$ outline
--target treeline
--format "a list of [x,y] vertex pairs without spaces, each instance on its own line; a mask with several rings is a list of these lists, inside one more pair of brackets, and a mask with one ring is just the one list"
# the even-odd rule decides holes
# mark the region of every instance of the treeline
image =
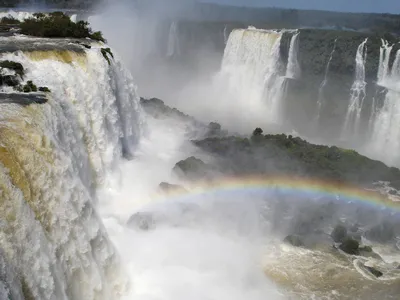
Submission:
[[9,8],[25,6],[44,7],[42,6],[48,7],[59,8],[68,9],[66,8],[79,9],[86,9],[90,8],[94,4],[99,2],[102,0],[0,0],[0,7]]

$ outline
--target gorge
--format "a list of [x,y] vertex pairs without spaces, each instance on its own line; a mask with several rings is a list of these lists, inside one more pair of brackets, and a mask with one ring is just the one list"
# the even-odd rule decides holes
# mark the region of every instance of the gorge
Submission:
[[[86,37],[27,36],[18,32],[20,24],[2,24],[0,38],[0,299],[260,299],[397,299],[400,292],[400,172],[399,142],[400,58],[399,38],[394,33],[287,26],[284,30],[277,20],[275,28],[254,17],[254,21],[198,20],[145,15],[126,7],[111,6],[87,17],[92,29],[102,31],[107,41],[95,40],[96,34],[89,30]],[[0,15],[19,19],[42,18],[22,11],[5,11]],[[66,16],[72,29],[82,18],[79,14]],[[121,36],[130,34],[132,40],[121,40]]]

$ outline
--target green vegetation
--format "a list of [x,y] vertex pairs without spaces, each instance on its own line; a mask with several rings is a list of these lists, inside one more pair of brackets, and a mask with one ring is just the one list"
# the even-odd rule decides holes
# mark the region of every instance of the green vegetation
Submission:
[[47,87],[40,87],[37,89],[41,92],[49,93],[52,91]]
[[22,78],[24,74],[24,69],[22,65],[22,64],[15,62],[7,60],[3,61],[0,61],[0,68],[5,68],[7,69],[14,70],[16,74],[20,75],[21,77]]
[[24,85],[19,85],[15,87],[16,90],[20,92],[28,93],[35,92],[42,92],[49,93],[51,92],[49,88],[47,87],[38,87],[32,82],[34,81],[26,81],[28,82]]
[[20,21],[12,17],[4,17],[0,19],[0,25],[15,25],[20,24]]
[[114,57],[113,53],[112,53],[110,48],[103,48],[102,47],[101,52],[103,56],[107,61],[110,66],[111,62],[108,56],[109,54],[113,59]]
[[22,34],[41,37],[56,38],[90,38],[98,41],[105,42],[101,32],[92,32],[91,28],[87,26],[90,24],[84,21],[80,21],[76,23],[72,22],[68,16],[61,12],[54,12],[47,15],[40,13],[35,13],[33,18],[26,19],[20,24],[21,32]]
[[396,168],[390,168],[381,162],[370,159],[354,151],[345,150],[334,146],[314,145],[300,138],[279,134],[275,135],[267,134],[262,136],[261,129],[256,129],[250,139],[238,137],[214,137],[192,142],[200,148],[221,158],[221,168],[224,170],[228,169],[238,175],[253,174],[277,174],[318,178],[335,182],[370,186],[375,181],[389,181],[394,188],[400,187],[400,170]]

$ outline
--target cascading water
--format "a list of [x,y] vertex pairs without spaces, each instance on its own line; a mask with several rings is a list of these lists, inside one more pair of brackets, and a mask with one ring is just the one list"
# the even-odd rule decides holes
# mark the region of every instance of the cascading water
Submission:
[[359,46],[357,50],[355,62],[356,62],[355,79],[351,88],[351,94],[349,104],[346,115],[343,129],[342,134],[342,138],[353,137],[357,135],[359,131],[359,125],[361,116],[361,112],[366,94],[365,67],[367,56],[367,49],[366,44],[369,39],[365,39]]
[[179,37],[178,33],[179,27],[178,22],[175,21],[171,23],[168,39],[168,44],[167,55],[168,57],[172,57],[176,55],[180,55],[180,50]]
[[389,64],[391,52],[393,48],[393,45],[389,45],[387,41],[382,39],[382,45],[380,49],[380,55],[378,71],[377,80],[378,84],[385,86],[385,81],[386,81],[389,74]]
[[332,59],[335,52],[336,48],[337,39],[335,39],[333,48],[331,53],[330,54],[327,65],[326,66],[324,78],[320,85],[318,92],[317,109],[317,121],[319,120],[321,111],[324,101],[324,91],[325,87],[328,82],[328,78],[329,70]]
[[[141,132],[141,116],[134,84],[117,59],[110,59],[110,65],[103,56],[98,45],[93,43],[91,50],[82,48],[80,52],[68,51],[22,51],[0,54],[0,59],[22,63],[25,70],[24,80],[33,80],[35,84],[49,87],[48,102],[40,105],[0,104],[0,207],[2,218],[0,231],[1,249],[7,261],[18,275],[20,282],[9,295],[24,294],[25,299],[113,299],[123,292],[126,280],[120,275],[119,259],[92,204],[96,201],[96,187],[101,185],[107,171],[113,168],[123,153],[131,153]],[[48,46],[55,42],[45,40]],[[24,38],[27,44],[34,42]]]
[[286,73],[286,78],[288,78],[295,79],[299,77],[300,73],[300,67],[298,61],[298,38],[300,33],[299,32],[294,34],[293,35],[291,39],[289,50],[288,61]]
[[227,32],[227,26],[225,26],[223,32],[224,40],[224,44],[226,45],[228,41],[229,36]]
[[281,120],[281,102],[283,91],[284,76],[281,76],[280,44],[282,36],[282,32],[262,30],[250,28],[246,30],[242,29],[232,31],[230,35],[225,50],[221,70],[217,77],[218,86],[226,86],[230,96],[226,107],[234,106],[243,112],[247,111],[247,117],[254,119],[260,124],[271,123],[279,123]]
[[373,108],[374,114],[372,114],[370,122],[372,131],[366,151],[371,155],[389,164],[398,166],[400,162],[400,156],[398,150],[400,146],[400,60],[400,50],[396,52],[396,57],[390,70],[389,64],[390,54],[392,47],[385,42],[382,43],[378,77],[378,84],[382,86],[386,89],[386,94],[381,107],[375,104]]

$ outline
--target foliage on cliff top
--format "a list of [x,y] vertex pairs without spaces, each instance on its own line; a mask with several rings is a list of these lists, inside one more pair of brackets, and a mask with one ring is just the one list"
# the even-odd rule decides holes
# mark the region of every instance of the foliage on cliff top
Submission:
[[20,21],[12,17],[4,17],[0,19],[0,25],[13,25],[20,24]]
[[204,150],[220,156],[224,165],[241,174],[246,173],[277,173],[291,175],[309,176],[334,181],[368,185],[378,181],[389,181],[395,187],[400,187],[400,170],[396,168],[391,168],[379,161],[370,159],[352,150],[343,149],[333,146],[315,145],[297,137],[287,136],[283,134],[274,135],[268,134],[264,135],[259,129],[254,131],[251,138],[228,137],[220,138],[209,138],[193,142]]
[[88,38],[99,41],[105,42],[105,40],[100,32],[93,32],[89,25],[89,23],[84,21],[72,22],[68,16],[61,12],[54,12],[47,15],[40,13],[35,13],[33,18],[29,18],[21,22],[20,26],[22,34],[41,37],[57,38]]

